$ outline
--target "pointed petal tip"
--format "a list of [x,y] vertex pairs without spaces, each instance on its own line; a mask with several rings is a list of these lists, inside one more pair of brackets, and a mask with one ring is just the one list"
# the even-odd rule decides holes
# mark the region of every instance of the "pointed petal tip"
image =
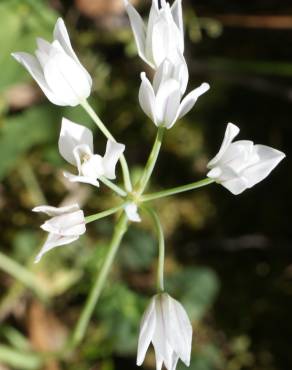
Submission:
[[35,264],[39,263],[42,257],[42,256],[43,255],[39,254],[35,257],[34,261],[34,265]]
[[17,61],[21,63],[22,62],[22,58],[21,57],[20,52],[12,52],[10,55]]

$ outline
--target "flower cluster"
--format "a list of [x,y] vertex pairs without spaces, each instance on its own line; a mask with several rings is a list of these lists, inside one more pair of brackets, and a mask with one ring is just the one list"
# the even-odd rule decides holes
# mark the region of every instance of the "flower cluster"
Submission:
[[[49,206],[34,207],[33,211],[46,213],[51,218],[40,227],[49,233],[46,242],[34,261],[39,262],[43,255],[53,248],[74,242],[86,231],[86,224],[117,212],[121,213],[110,246],[108,256],[100,272],[96,286],[103,285],[118,246],[128,226],[129,221],[140,222],[139,206],[144,202],[184,191],[194,189],[215,182],[221,184],[233,194],[239,194],[266,178],[285,156],[282,152],[264,145],[256,145],[251,141],[246,140],[232,141],[239,134],[239,128],[230,122],[227,126],[223,142],[218,153],[207,165],[209,171],[205,180],[152,194],[143,195],[157,160],[164,132],[174,126],[177,121],[191,110],[200,96],[209,90],[210,86],[205,82],[185,95],[188,86],[189,74],[184,54],[184,33],[181,0],[175,0],[172,6],[165,0],[153,0],[147,24],[128,0],[124,0],[139,55],[153,70],[154,75],[152,82],[148,79],[145,72],[141,72],[141,83],[138,97],[141,108],[144,112],[158,128],[156,139],[139,183],[133,188],[127,162],[124,156],[125,145],[117,142],[87,102],[91,91],[92,79],[80,62],[72,48],[66,28],[62,19],[58,19],[54,31],[54,41],[50,43],[42,39],[37,40],[38,47],[34,56],[23,52],[12,53],[13,57],[26,68],[52,103],[63,106],[75,106],[80,104],[87,112],[107,139],[105,155],[95,154],[92,131],[63,117],[58,145],[61,156],[71,165],[77,168],[76,174],[64,171],[64,176],[71,182],[86,183],[96,187],[103,183],[119,195],[122,201],[117,207],[86,217],[77,204],[57,208]],[[159,217],[153,209],[148,209],[158,232],[159,247],[158,280],[158,293],[152,299],[142,318],[138,346],[137,364],[141,366],[150,343],[154,346],[156,358],[156,369],[161,370],[163,363],[168,370],[175,370],[179,358],[188,366],[190,362],[192,343],[192,327],[189,319],[181,304],[164,292],[163,275],[164,253],[164,239]],[[78,339],[83,335],[93,309],[100,293],[90,296],[75,332]],[[116,178],[116,165],[120,162],[124,180],[124,188],[113,182]]]

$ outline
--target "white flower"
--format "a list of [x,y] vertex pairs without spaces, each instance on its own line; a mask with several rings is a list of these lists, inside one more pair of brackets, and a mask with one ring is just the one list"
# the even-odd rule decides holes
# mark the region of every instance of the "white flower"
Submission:
[[11,55],[24,66],[36,81],[47,97],[53,104],[64,106],[76,106],[90,95],[92,80],[89,74],[81,64],[72,48],[65,24],[60,17],[56,23],[54,31],[54,41],[50,43],[43,39],[37,38],[37,44],[38,48],[35,53],[36,56],[23,52],[16,52]]
[[248,188],[250,188],[268,176],[271,172],[286,155],[282,152],[265,145],[256,145],[251,141],[243,140],[232,142],[233,139],[237,136],[240,131],[238,127],[231,123],[228,123],[222,145],[217,155],[208,163],[208,167],[210,170],[207,175],[209,177],[220,183],[231,192],[236,195],[241,193]]
[[175,64],[183,56],[184,48],[184,37],[181,0],[175,0],[171,8],[166,0],[161,0],[161,9],[158,5],[158,0],[152,0],[152,4],[147,25],[145,25],[143,20],[139,14],[129,2],[128,0],[124,0],[126,8],[134,35],[138,51],[140,57],[153,68],[158,68],[165,58],[170,60]]
[[167,294],[163,293],[154,296],[145,312],[141,321],[138,346],[137,363],[140,366],[143,362],[148,348],[151,342],[154,346],[156,361],[156,370],[161,370],[163,362],[167,370],[175,370],[179,358],[184,362],[186,366],[189,366],[191,353],[192,331],[192,327],[189,319],[182,305]]
[[64,171],[64,175],[72,182],[81,182],[91,184],[95,186],[99,186],[98,178],[105,177],[109,179],[115,179],[115,169],[117,162],[124,151],[125,147],[124,145],[110,140],[107,141],[106,151],[104,157],[93,153],[93,136],[91,131],[87,128],[78,124],[74,123],[63,117],[59,140],[59,150],[64,159],[78,168],[78,176]]
[[185,74],[185,63],[181,63],[180,65],[175,65],[166,59],[159,67],[155,74],[152,86],[145,73],[141,73],[141,77],[142,81],[139,92],[139,100],[141,108],[150,119],[154,122],[156,126],[163,126],[169,129],[175,124],[175,122],[189,112],[197,101],[198,97],[205,93],[210,88],[209,84],[205,83],[190,92],[182,100],[182,96],[186,88],[187,80],[188,79]]
[[124,209],[127,216],[130,221],[135,222],[141,222],[141,218],[138,212],[138,208],[136,204],[134,203],[128,203],[125,207]]
[[34,212],[43,212],[52,217],[52,218],[44,223],[41,228],[49,233],[48,237],[46,241],[41,250],[35,259],[35,263],[39,262],[43,255],[50,250],[56,247],[63,245],[69,244],[78,239],[80,235],[84,234],[86,230],[84,214],[77,204],[72,205],[64,207],[57,208],[49,206],[38,206],[33,209]]

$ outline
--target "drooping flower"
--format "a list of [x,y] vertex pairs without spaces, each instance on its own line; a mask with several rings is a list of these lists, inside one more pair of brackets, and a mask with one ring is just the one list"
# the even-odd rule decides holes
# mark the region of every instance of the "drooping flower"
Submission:
[[156,370],[161,370],[163,362],[167,370],[175,370],[179,358],[184,362],[187,367],[190,363],[192,336],[192,327],[189,319],[182,305],[176,300],[165,293],[161,293],[154,296],[145,312],[141,321],[138,345],[137,364],[139,366],[143,363],[147,350],[152,341],[155,352],[156,362]]
[[41,228],[49,233],[48,237],[45,243],[38,254],[35,259],[35,263],[39,262],[43,255],[50,250],[56,247],[63,245],[69,244],[78,239],[80,235],[84,234],[86,230],[85,224],[85,220],[83,211],[79,207],[77,203],[72,205],[58,208],[50,206],[38,206],[33,209],[34,212],[43,212],[52,217],[41,226]]
[[182,99],[188,80],[185,74],[185,63],[181,63],[180,65],[175,65],[166,59],[159,67],[154,76],[153,84],[152,86],[145,73],[141,73],[141,77],[142,81],[140,86],[139,97],[140,106],[145,113],[154,123],[157,127],[162,126],[169,129],[174,125],[176,121],[182,117],[190,111],[200,96],[209,90],[210,86],[206,83],[203,84],[189,93]]
[[67,172],[63,174],[72,182],[81,182],[91,184],[95,186],[99,186],[97,179],[104,177],[111,179],[115,179],[115,168],[117,163],[125,148],[123,144],[118,143],[111,140],[107,141],[106,151],[104,157],[93,153],[93,134],[89,129],[81,125],[75,123],[63,117],[59,140],[59,150],[64,159],[78,168],[78,176]]
[[283,152],[264,145],[256,145],[251,141],[243,140],[232,142],[233,140],[238,134],[240,130],[237,126],[231,123],[228,123],[222,145],[217,155],[209,162],[207,167],[211,170],[207,174],[208,177],[213,179],[217,182],[221,184],[231,192],[236,195],[241,193],[248,188],[250,188],[261,181],[266,178],[285,156]]
[[54,104],[62,106],[75,106],[79,104],[89,96],[91,91],[92,80],[85,68],[81,64],[72,48],[67,30],[63,20],[59,18],[56,23],[54,30],[54,41],[50,43],[44,39],[38,38],[37,43],[38,48],[35,53],[35,56],[24,52],[18,52],[12,53],[13,57],[26,68],[33,78],[34,78],[49,100]]
[[175,64],[182,59],[184,51],[184,36],[181,0],[176,0],[171,7],[167,1],[161,0],[161,8],[159,8],[158,0],[152,0],[152,4],[147,25],[144,22],[139,14],[128,0],[124,0],[126,8],[130,21],[138,51],[140,57],[154,69],[158,68],[161,63],[167,58]]

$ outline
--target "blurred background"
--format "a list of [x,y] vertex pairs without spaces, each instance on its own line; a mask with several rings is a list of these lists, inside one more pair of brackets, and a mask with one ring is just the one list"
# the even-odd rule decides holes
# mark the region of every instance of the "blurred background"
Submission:
[[[116,138],[127,146],[126,156],[133,170],[133,177],[138,178],[152,145],[157,130],[140,109],[137,97],[141,71],[151,72],[138,57],[122,0],[0,0],[0,269],[0,369],[41,370],[95,370],[134,369],[139,321],[147,303],[155,288],[157,245],[151,222],[145,217],[142,224],[132,225],[122,244],[110,278],[93,316],[84,342],[66,361],[40,356],[42,351],[56,351],[61,348],[80,313],[93,280],[107,250],[107,244],[112,234],[114,218],[110,218],[88,225],[88,232],[74,244],[51,251],[37,266],[32,263],[46,236],[39,228],[44,219],[30,210],[42,203],[56,206],[69,199],[80,202],[87,215],[101,211],[116,204],[116,200],[104,186],[97,191],[90,186],[68,183],[63,179],[62,170],[68,167],[58,153],[57,142],[62,116],[86,125],[94,131],[96,152],[104,152],[105,140],[88,117],[78,108],[64,108],[51,105],[25,70],[9,56],[12,51],[34,52],[36,36],[52,40],[52,31],[57,17],[62,15],[68,28],[74,48],[95,81],[90,101]],[[194,109],[168,132],[151,183],[152,192],[205,178],[207,161],[216,154],[221,144],[227,121],[233,122],[241,127],[240,138],[275,147],[285,152],[288,156],[265,181],[236,197],[220,186],[216,185],[154,202],[164,227],[167,242],[166,283],[169,293],[182,302],[193,322],[194,334],[191,370],[291,370],[292,310],[291,185],[292,37],[292,1],[184,0],[186,55],[190,71],[189,90],[204,81],[211,83],[211,90],[200,98]],[[147,16],[151,1],[133,0],[136,6]],[[154,356],[150,352],[144,364],[145,369],[154,369]]]

